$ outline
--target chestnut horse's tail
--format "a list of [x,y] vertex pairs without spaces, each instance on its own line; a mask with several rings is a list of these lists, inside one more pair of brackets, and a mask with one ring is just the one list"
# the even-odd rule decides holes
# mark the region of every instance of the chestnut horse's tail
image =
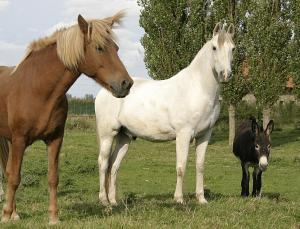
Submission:
[[5,138],[1,137],[0,138],[0,166],[2,170],[4,175],[6,174],[6,167],[8,159],[9,151],[9,146],[8,142]]

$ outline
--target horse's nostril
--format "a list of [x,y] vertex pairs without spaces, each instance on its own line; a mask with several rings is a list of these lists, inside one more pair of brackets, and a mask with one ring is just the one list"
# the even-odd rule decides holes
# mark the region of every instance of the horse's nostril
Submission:
[[129,89],[131,87],[131,83],[127,80],[123,80],[121,84],[122,89]]

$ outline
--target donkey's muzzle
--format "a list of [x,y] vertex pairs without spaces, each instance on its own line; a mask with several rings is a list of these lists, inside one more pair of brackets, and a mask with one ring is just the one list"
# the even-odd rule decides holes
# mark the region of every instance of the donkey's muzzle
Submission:
[[265,171],[267,169],[268,165],[268,160],[266,156],[262,156],[261,158],[260,156],[259,163],[259,168],[261,171]]

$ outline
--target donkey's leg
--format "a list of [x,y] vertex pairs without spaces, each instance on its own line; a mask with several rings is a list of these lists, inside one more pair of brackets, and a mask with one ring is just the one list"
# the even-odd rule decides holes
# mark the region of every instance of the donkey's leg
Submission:
[[252,174],[253,184],[252,197],[256,197],[258,194],[257,190],[258,186],[258,175],[259,169],[256,167],[255,167]]
[[114,137],[112,136],[108,136],[106,137],[102,137],[98,140],[100,140],[100,150],[98,159],[99,171],[100,186],[99,197],[100,201],[103,205],[107,205],[109,204],[108,199],[106,187],[107,172],[109,164],[109,159],[111,151],[111,149]]
[[262,171],[260,170],[258,170],[257,175],[257,182],[256,191],[256,195],[260,197],[261,195],[261,189],[262,183],[261,179],[262,175]]
[[110,176],[109,186],[109,190],[108,197],[110,204],[115,205],[117,204],[116,199],[116,183],[117,173],[120,166],[122,160],[126,154],[131,140],[130,139],[126,134],[120,132],[117,136],[116,139],[116,146],[114,152],[111,157],[109,163],[109,170]]
[[57,188],[59,180],[58,169],[59,154],[63,139],[63,133],[61,136],[55,139],[46,142],[48,150],[48,182],[50,195],[49,210],[49,224],[53,225],[59,222],[58,218],[57,197]]
[[242,175],[241,188],[242,186],[241,196],[245,197],[249,196],[249,176],[248,165],[247,167],[246,163],[241,163],[242,169]]
[[16,212],[15,195],[15,193],[20,183],[21,179],[20,173],[22,161],[24,153],[26,146],[24,137],[13,137],[12,144],[11,152],[9,154],[8,163],[6,168],[8,181],[7,185],[6,198],[6,203],[3,208],[2,218],[1,221],[3,222],[7,222],[10,218],[11,217],[13,212],[14,212],[13,219],[19,219],[19,217]]
[[203,180],[204,166],[205,155],[208,144],[211,134],[212,130],[209,130],[205,135],[205,136],[200,138],[196,138],[196,197],[199,203],[203,204],[207,203],[207,201],[204,196],[204,189],[203,184],[204,184]]
[[178,203],[183,203],[183,195],[182,191],[183,179],[185,172],[187,159],[189,147],[189,145],[191,137],[191,131],[189,130],[184,130],[176,134],[176,160],[177,160],[176,164],[177,176],[177,180],[176,187],[174,195],[174,200]]

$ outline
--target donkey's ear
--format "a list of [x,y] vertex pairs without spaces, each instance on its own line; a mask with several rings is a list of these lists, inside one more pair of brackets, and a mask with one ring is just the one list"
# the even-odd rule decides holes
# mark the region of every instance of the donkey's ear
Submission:
[[217,23],[213,31],[213,36],[217,35],[222,29],[222,25],[219,21],[219,23]]
[[253,117],[251,117],[251,124],[252,132],[254,135],[258,134],[259,130],[259,127],[257,123],[255,118]]
[[79,13],[78,18],[78,24],[80,28],[80,29],[84,35],[87,35],[88,31],[88,23]]
[[231,23],[227,30],[227,33],[233,38],[234,37],[235,29],[233,24]]
[[265,131],[266,134],[269,135],[271,134],[274,128],[274,121],[272,120],[270,120],[269,123],[268,123],[266,128]]

